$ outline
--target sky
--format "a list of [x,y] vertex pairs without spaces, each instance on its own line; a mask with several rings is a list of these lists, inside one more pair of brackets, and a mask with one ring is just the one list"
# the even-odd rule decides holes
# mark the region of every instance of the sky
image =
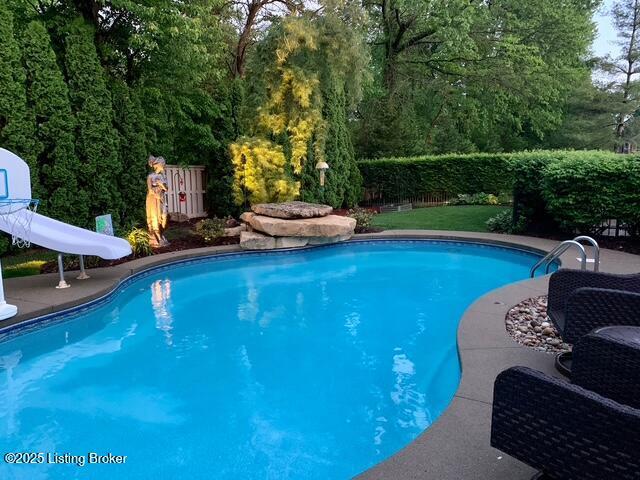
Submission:
[[610,53],[615,57],[619,49],[619,47],[615,44],[616,38],[616,33],[613,26],[611,17],[609,13],[615,0],[604,0],[603,5],[595,17],[598,29],[598,35],[593,45],[593,51],[596,56],[603,56]]

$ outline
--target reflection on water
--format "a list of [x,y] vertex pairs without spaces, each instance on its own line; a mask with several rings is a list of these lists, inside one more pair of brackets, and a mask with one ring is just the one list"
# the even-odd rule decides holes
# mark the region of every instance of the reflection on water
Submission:
[[173,327],[173,317],[171,312],[173,305],[171,298],[171,282],[168,278],[161,280],[157,280],[151,284],[151,301],[155,318],[155,322],[156,328],[164,333],[167,346],[173,346],[173,337],[172,333]]
[[[396,377],[394,389],[391,393],[391,398],[394,403],[402,408],[402,412],[398,417],[397,421],[399,426],[403,428],[409,428],[414,427],[420,429],[426,429],[431,423],[431,416],[428,409],[425,408],[426,399],[425,394],[419,391],[419,387],[415,382],[413,378],[416,373],[416,368],[414,362],[410,360],[406,353],[398,353],[393,356],[393,363],[392,370]],[[396,351],[402,351],[396,347]]]
[[5,433],[10,434],[16,431],[16,409],[10,407],[16,405],[20,395],[20,391],[14,380],[14,370],[22,358],[22,352],[18,350],[0,357],[0,368],[6,372],[6,386],[3,397],[5,397],[3,404],[9,406],[7,413]]

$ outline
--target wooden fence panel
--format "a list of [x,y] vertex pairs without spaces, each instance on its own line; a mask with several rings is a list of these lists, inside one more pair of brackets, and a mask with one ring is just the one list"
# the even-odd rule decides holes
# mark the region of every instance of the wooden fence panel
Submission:
[[205,170],[205,166],[190,166],[185,168],[175,165],[168,165],[165,167],[168,183],[168,208],[169,214],[179,214],[186,215],[189,219],[196,218],[206,217],[207,213],[205,209],[205,195],[206,189]]

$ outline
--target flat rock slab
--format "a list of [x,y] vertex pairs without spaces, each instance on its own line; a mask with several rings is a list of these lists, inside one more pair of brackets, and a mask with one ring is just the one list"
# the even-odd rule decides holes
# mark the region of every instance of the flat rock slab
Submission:
[[247,228],[246,224],[241,224],[241,225],[234,227],[225,228],[224,232],[224,236],[239,236],[242,232],[247,230]]
[[298,219],[324,217],[332,213],[333,209],[330,206],[297,201],[290,202],[255,204],[251,208],[254,213],[265,216],[274,218],[291,219]]
[[348,240],[353,236],[351,235],[341,235],[333,237],[308,237],[308,245],[323,245],[327,244],[336,243]]
[[272,237],[255,232],[243,231],[240,234],[240,247],[245,250],[268,250],[276,248],[276,239]]
[[334,215],[330,215],[318,218],[296,219],[286,219],[276,218],[259,215],[244,215],[243,220],[247,222],[253,229],[275,237],[351,237],[354,233],[356,222],[353,218]]
[[285,248],[297,248],[306,246],[309,242],[309,238],[303,237],[276,237],[276,247],[274,247],[278,249]]

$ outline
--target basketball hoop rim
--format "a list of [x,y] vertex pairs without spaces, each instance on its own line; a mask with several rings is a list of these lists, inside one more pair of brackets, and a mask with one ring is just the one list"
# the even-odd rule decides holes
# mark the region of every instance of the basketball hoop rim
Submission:
[[[31,209],[35,209],[39,205],[40,199],[26,198],[24,199],[0,199],[0,215],[9,215],[26,208]],[[8,211],[3,210],[7,207],[9,207]]]
[[39,203],[39,199],[27,198],[12,198],[10,199],[0,199],[0,218],[5,219],[9,225],[9,230],[5,230],[12,236],[12,244],[20,248],[28,248],[31,244],[30,236],[31,228],[31,222],[37,209]]

